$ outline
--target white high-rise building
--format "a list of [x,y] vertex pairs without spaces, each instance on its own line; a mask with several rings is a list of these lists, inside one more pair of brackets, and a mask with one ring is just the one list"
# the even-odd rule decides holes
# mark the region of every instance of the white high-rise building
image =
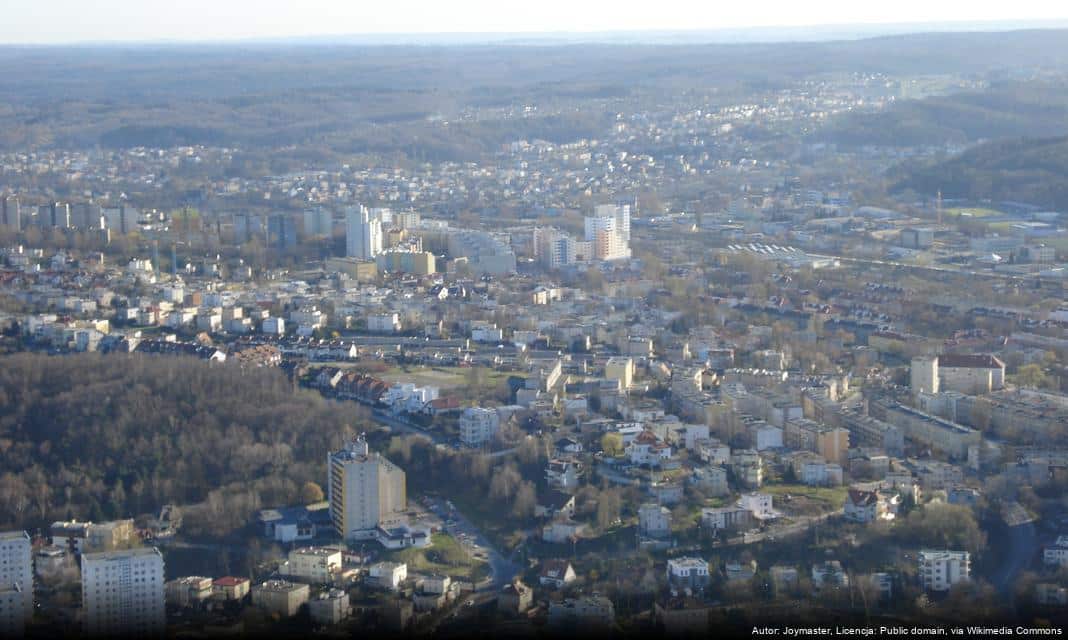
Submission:
[[970,553],[965,551],[935,551],[921,551],[918,557],[921,585],[924,590],[940,592],[949,590],[952,586],[960,582],[970,580]]
[[585,218],[585,240],[592,245],[592,258],[607,261],[629,258],[631,254],[629,246],[629,206],[617,207],[613,205],[603,205],[596,208],[594,214]]
[[86,634],[92,637],[131,635],[142,637],[161,637],[165,630],[165,590],[163,558],[158,549],[150,547],[88,554],[82,555],[82,597]]
[[629,242],[631,238],[630,233],[630,218],[631,214],[630,205],[625,204],[619,205],[599,205],[595,207],[595,216],[600,217],[613,217],[616,221],[616,226],[625,241]]
[[370,452],[365,439],[361,435],[348,443],[341,451],[328,453],[328,496],[331,518],[336,532],[345,540],[374,538],[376,527],[381,523],[402,518],[406,507],[406,477],[404,471],[379,454]]
[[25,625],[33,615],[33,574],[31,545],[29,535],[24,531],[0,532],[0,638],[19,637],[23,635]]
[[366,260],[370,260],[382,252],[382,223],[364,206],[350,208],[346,214],[346,256]]

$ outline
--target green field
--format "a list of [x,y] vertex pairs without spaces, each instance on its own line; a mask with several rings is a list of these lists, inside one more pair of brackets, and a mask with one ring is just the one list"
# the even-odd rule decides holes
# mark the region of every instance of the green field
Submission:
[[383,560],[407,563],[409,572],[429,574],[444,574],[456,578],[478,580],[487,575],[489,571],[487,563],[472,557],[458,541],[447,534],[435,533],[430,546],[422,549],[410,548],[383,554]]
[[[421,385],[432,385],[444,389],[457,388],[467,386],[471,369],[462,367],[430,367],[422,365],[401,367],[395,366],[376,376],[388,382],[411,382]],[[483,369],[483,374],[486,385],[492,388],[507,380],[511,373],[498,371],[490,369]]]
[[[792,506],[797,507],[801,510],[807,510],[806,507],[813,506],[824,512],[837,510],[842,508],[848,491],[847,487],[815,487],[798,484],[781,484],[763,486],[760,491],[774,496],[774,508],[790,513]],[[791,496],[791,501],[784,500],[786,495]]]

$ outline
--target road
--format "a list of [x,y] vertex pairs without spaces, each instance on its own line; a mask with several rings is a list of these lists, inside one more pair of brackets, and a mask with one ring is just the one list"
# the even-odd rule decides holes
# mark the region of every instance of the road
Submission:
[[798,516],[794,518],[795,521],[788,525],[781,525],[771,524],[765,531],[745,532],[740,536],[714,542],[712,546],[732,546],[740,544],[746,545],[766,540],[772,540],[794,536],[807,530],[813,526],[841,515],[840,510],[815,516]]
[[1020,573],[1030,566],[1036,547],[1036,534],[1033,522],[1028,522],[1008,527],[1008,546],[1001,555],[1001,563],[991,577],[992,585],[1004,596],[1011,596],[1014,584]]
[[390,415],[376,410],[373,412],[372,416],[375,421],[385,426],[389,427],[391,431],[423,435],[429,438],[437,444],[448,445],[448,439],[444,434],[426,430],[399,417]]
[[443,499],[435,498],[430,501],[428,508],[444,521],[449,519],[453,520],[453,524],[446,527],[446,531],[461,541],[468,550],[472,550],[472,542],[486,552],[486,556],[491,569],[492,575],[490,583],[481,587],[480,591],[490,590],[495,591],[507,584],[520,570],[519,565],[503,555],[481,532],[471,521],[459,511],[454,508],[450,510],[444,503]]
[[638,478],[625,475],[605,464],[601,463],[596,468],[598,475],[616,484],[629,485],[637,485],[641,483]]

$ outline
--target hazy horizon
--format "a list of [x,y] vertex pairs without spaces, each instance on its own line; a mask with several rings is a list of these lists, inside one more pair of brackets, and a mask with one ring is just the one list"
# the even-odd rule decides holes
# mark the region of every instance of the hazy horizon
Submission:
[[152,0],[133,4],[125,0],[102,0],[91,5],[58,0],[10,9],[0,30],[0,45],[44,46],[130,44],[266,43],[459,44],[537,41],[542,42],[707,42],[808,41],[857,38],[923,32],[995,31],[1068,27],[1068,8],[1048,7],[1046,3],[1024,0],[1009,7],[981,8],[904,0],[891,8],[860,6],[838,0],[826,0],[801,6],[777,0],[756,6],[690,7],[680,0],[666,0],[652,7],[622,11],[600,0],[575,6],[562,0],[546,0],[536,6],[512,7],[507,12],[484,0],[461,0],[445,6],[428,3],[403,8],[354,6],[327,0],[313,0],[298,7],[277,0],[255,3],[245,0],[222,3],[194,0],[175,6]]

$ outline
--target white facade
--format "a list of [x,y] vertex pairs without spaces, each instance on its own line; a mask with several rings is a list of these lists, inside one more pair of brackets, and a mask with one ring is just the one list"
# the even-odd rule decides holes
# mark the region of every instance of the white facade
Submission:
[[460,440],[464,445],[477,447],[491,440],[499,428],[500,420],[498,413],[494,409],[472,407],[464,410],[459,419]]
[[754,492],[752,493],[743,494],[739,502],[739,507],[750,511],[756,519],[765,519],[777,517],[777,514],[773,508],[773,500],[772,495]]
[[285,331],[285,322],[283,318],[271,317],[262,321],[262,332],[266,334],[277,335],[284,335]]
[[492,324],[484,323],[472,328],[471,333],[471,339],[476,342],[489,343],[497,343],[503,341],[503,330]]
[[315,584],[331,582],[342,566],[342,552],[338,549],[308,547],[293,550],[289,552],[287,562],[284,567],[284,574],[294,579]]
[[380,333],[393,333],[399,331],[402,326],[398,313],[387,313],[385,314],[375,314],[367,316],[367,327],[368,331]]
[[439,397],[439,388],[429,386],[419,387],[412,383],[399,383],[390,387],[380,400],[396,413],[404,412],[415,413],[423,411],[427,404]]
[[670,583],[681,586],[692,587],[701,587],[709,582],[709,572],[708,563],[701,558],[691,557],[680,557],[667,560],[667,578]]
[[382,250],[382,222],[371,214],[364,206],[350,208],[346,213],[346,256],[365,260],[373,260]]
[[922,586],[925,590],[939,592],[948,590],[957,583],[970,580],[970,554],[965,551],[921,551],[919,555],[919,574]]
[[82,559],[82,598],[85,624],[87,635],[97,637],[131,634],[141,637],[158,637],[163,635],[165,628],[165,605],[164,564],[162,556],[156,547],[83,554]]
[[0,532],[0,637],[21,637],[25,625],[33,615],[33,570],[30,538],[25,531]]
[[407,565],[404,563],[380,562],[370,567],[369,573],[370,577],[374,578],[378,585],[384,587],[395,590],[399,587],[402,582],[407,579]]

